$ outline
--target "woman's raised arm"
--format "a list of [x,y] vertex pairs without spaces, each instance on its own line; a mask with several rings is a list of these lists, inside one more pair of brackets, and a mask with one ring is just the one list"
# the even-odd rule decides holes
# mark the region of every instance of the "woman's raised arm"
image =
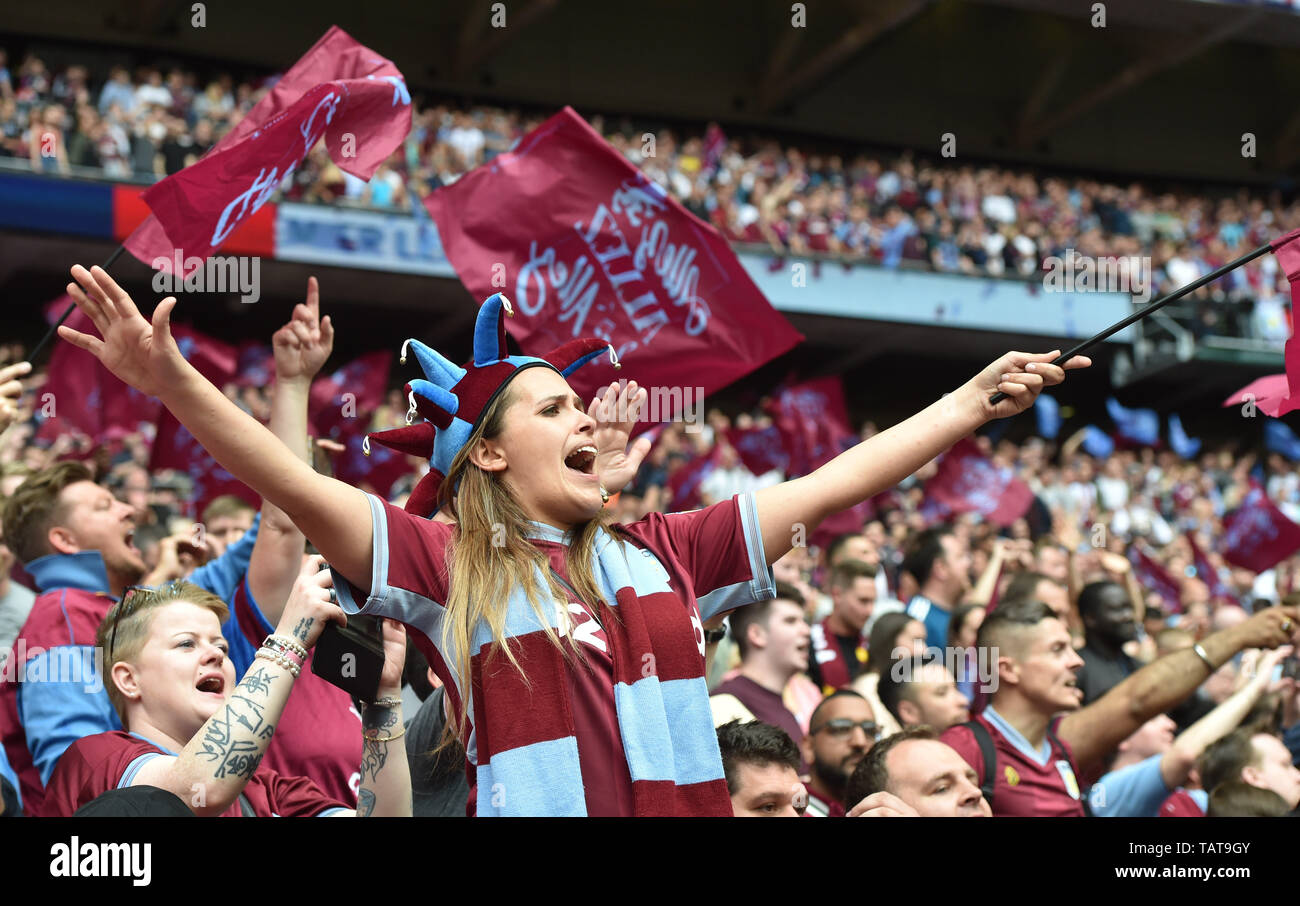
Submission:
[[[1047,354],[1007,353],[957,390],[901,423],[854,446],[810,474],[756,492],[756,502],[766,558],[770,565],[791,549],[796,538],[808,537],[827,516],[848,508],[898,483],[989,420],[1016,414],[1030,407],[1043,387],[1061,383],[1066,371],[1090,366],[1089,358],[1077,355],[1062,367],[1050,364],[1060,353],[1056,351]],[[989,400],[999,390],[1008,396],[994,407]]]
[[114,375],[142,392],[157,397],[223,467],[263,497],[280,507],[339,572],[360,588],[369,589],[371,577],[372,531],[370,508],[363,492],[315,472],[255,419],[241,410],[185,360],[169,330],[169,319],[177,299],[166,297],[153,312],[152,324],[143,317],[127,293],[102,268],[75,266],[70,270],[75,281],[66,288],[78,307],[91,319],[101,339],[61,325],[59,336],[96,356]]

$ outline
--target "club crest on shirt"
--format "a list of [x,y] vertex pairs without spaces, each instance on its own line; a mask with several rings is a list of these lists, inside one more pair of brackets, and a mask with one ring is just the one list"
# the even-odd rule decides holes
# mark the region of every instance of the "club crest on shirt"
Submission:
[[1057,769],[1064,781],[1067,792],[1076,800],[1080,799],[1080,789],[1074,772],[1068,760],[1057,760],[1056,765]]
[[1008,785],[1013,787],[1018,785],[1020,781],[1020,777],[1017,771],[1012,766],[1006,765],[1004,772],[1005,778]]

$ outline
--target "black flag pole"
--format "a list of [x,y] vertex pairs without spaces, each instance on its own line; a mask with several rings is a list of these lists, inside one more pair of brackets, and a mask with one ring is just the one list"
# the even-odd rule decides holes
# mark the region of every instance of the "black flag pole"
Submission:
[[[1166,296],[1144,306],[1130,315],[1062,354],[1050,364],[1059,366],[1128,326],[1148,316],[1164,306],[1218,279],[1233,270],[1271,251],[1272,245],[1267,243],[1252,251],[1222,266]],[[990,403],[995,405],[1007,398],[1006,394],[1000,391],[991,396]]]
[[[63,313],[56,323],[52,325],[27,358],[28,362],[34,362],[41,351],[56,334],[59,326],[63,324],[76,308],[75,303],[71,303]],[[125,246],[120,243],[103,264],[102,268],[107,271],[115,262],[125,250]]]

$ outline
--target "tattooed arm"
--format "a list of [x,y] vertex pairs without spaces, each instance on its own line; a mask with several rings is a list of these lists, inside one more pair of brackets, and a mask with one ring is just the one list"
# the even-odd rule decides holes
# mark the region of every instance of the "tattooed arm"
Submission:
[[412,787],[405,745],[400,737],[403,732],[402,710],[400,705],[406,641],[405,631],[400,623],[385,618],[383,625],[385,659],[378,699],[398,702],[390,707],[375,704],[362,706],[364,740],[356,817],[410,817],[412,813]]
[[[200,816],[219,815],[230,807],[259,766],[289,696],[295,678],[289,669],[274,661],[258,658],[218,710],[194,732],[178,755],[153,758],[142,765],[131,784],[156,786],[174,792]],[[303,565],[275,634],[300,640],[303,647],[311,650],[327,622],[346,623],[342,609],[329,600],[330,571],[318,557]],[[141,696],[165,694],[165,690],[140,689]]]

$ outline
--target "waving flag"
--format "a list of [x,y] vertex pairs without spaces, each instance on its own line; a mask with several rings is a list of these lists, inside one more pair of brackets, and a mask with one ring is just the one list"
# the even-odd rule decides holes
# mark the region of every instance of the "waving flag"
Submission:
[[708,452],[699,454],[681,464],[669,475],[665,489],[669,495],[669,510],[675,512],[697,509],[701,504],[701,484],[718,466],[722,448],[715,444]]
[[[43,440],[52,440],[61,434],[81,433],[100,443],[134,433],[155,422],[161,409],[160,401],[143,394],[118,379],[90,353],[68,343],[56,343],[53,349],[45,383],[36,393],[36,413],[40,423],[36,436]],[[64,295],[46,305],[47,320],[53,324],[71,303],[71,297]],[[89,317],[77,309],[65,323],[77,330],[97,335]]]
[[1170,414],[1168,421],[1170,447],[1177,455],[1185,459],[1193,459],[1198,453],[1202,445],[1201,440],[1189,438],[1184,430],[1180,417],[1176,414]]
[[[595,336],[610,341],[625,366],[623,373],[648,388],[700,387],[705,395],[726,385],[794,346],[801,338],[754,285],[723,236],[687,210],[616,151],[571,108],[566,107],[523,138],[515,149],[500,155],[428,196],[425,204],[436,222],[446,254],[466,288],[478,300],[502,291],[515,304],[515,316],[505,323],[525,351],[548,350],[576,337]],[[609,369],[589,368],[569,377],[576,393],[587,399],[613,376]]]
[[1088,425],[1085,429],[1085,435],[1081,445],[1085,452],[1094,457],[1104,459],[1113,454],[1115,445],[1113,439],[1102,430],[1092,425]]
[[792,477],[808,474],[858,442],[858,437],[851,427],[844,398],[842,382],[838,376],[830,376],[785,387],[776,392],[766,407],[780,436],[788,458],[787,474]]
[[335,25],[279,81],[273,90],[200,160],[149,188],[142,196],[153,212],[123,243],[140,261],[173,273],[173,259],[181,259],[183,271],[188,275],[267,202],[322,137],[328,154],[341,169],[367,181],[382,162],[400,146],[411,126],[411,105],[404,79],[393,63],[360,44]]
[[1265,445],[1268,450],[1279,453],[1290,460],[1300,460],[1300,439],[1286,423],[1280,420],[1268,420],[1264,426],[1264,433]]
[[1233,604],[1239,604],[1237,597],[1222,580],[1217,569],[1214,568],[1196,541],[1193,532],[1187,531],[1186,536],[1193,555],[1193,562],[1197,577],[1207,585],[1212,598],[1223,600]]
[[1159,416],[1153,409],[1129,409],[1124,407],[1113,397],[1106,400],[1106,408],[1116,427],[1117,433],[1123,438],[1144,445],[1156,445],[1159,440]]
[[1034,409],[1037,421],[1037,427],[1039,435],[1046,439],[1056,439],[1062,425],[1059,402],[1049,394],[1040,394],[1035,402]]
[[1016,477],[1010,468],[997,466],[982,454],[972,439],[968,437],[960,440],[944,454],[939,462],[937,474],[926,483],[925,496],[944,506],[952,513],[978,512],[991,522],[1007,527],[1026,514],[1033,501],[1033,492],[1024,481]]
[[747,469],[756,476],[774,470],[785,473],[789,465],[789,455],[782,445],[781,431],[774,424],[761,428],[750,428],[746,429],[730,428],[726,430],[726,437]]
[[[226,494],[237,496],[254,506],[260,505],[260,497],[232,475],[211,457],[192,434],[168,410],[160,409],[157,432],[151,453],[150,470],[173,469],[188,474],[194,486],[191,517],[197,518],[213,499]],[[219,388],[233,380],[237,374],[238,352],[234,347],[203,334],[185,325],[172,323],[172,333],[183,356],[208,380]]]
[[1182,613],[1180,584],[1163,567],[1144,552],[1138,543],[1129,544],[1127,555],[1140,585],[1149,591],[1159,595],[1166,608],[1175,613]]
[[361,438],[369,428],[373,414],[384,402],[392,364],[392,351],[378,351],[357,358],[328,375],[319,376],[311,385],[309,407],[309,420],[318,436],[342,441],[352,437]]
[[1252,481],[1251,487],[1240,506],[1224,520],[1224,534],[1220,542],[1220,550],[1228,563],[1262,573],[1300,549],[1300,527],[1289,519],[1269,501],[1263,487]]
[[[1261,377],[1229,396],[1223,403],[1224,407],[1243,405],[1253,401],[1255,407],[1265,414],[1275,418],[1300,408],[1300,343],[1294,335],[1286,342],[1284,356],[1286,373]],[[1294,297],[1295,287],[1293,282],[1292,291]]]

